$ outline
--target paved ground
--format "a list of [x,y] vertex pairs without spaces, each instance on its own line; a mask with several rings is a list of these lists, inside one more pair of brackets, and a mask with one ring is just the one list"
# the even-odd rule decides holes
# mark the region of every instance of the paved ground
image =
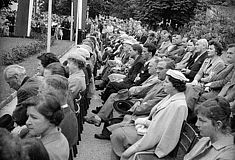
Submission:
[[[111,160],[111,144],[109,140],[103,140],[95,139],[94,136],[95,133],[101,133],[102,126],[98,127],[95,126],[90,124],[85,123],[84,126],[84,130],[82,134],[82,139],[79,145],[78,146],[78,154],[75,160]],[[97,95],[96,97],[92,99],[89,111],[88,112],[89,115],[90,111],[96,107],[101,105],[101,101],[99,97]]]
[[60,58],[60,62],[63,63],[67,58],[69,53],[74,52],[76,52],[77,47],[76,46],[72,46],[74,47],[70,48],[70,50],[69,50]]
[[[80,143],[78,146],[78,154],[75,160],[110,160],[111,158],[111,146],[110,141],[107,140],[103,140],[95,139],[94,136],[95,133],[101,133],[102,126],[98,127],[95,126],[90,124],[85,123],[84,126],[84,131],[83,131]],[[91,101],[90,107],[88,111],[88,114],[91,113],[91,110],[97,108],[95,107],[100,106],[102,105],[100,97],[98,95],[99,92],[96,92],[96,94],[92,100]],[[63,57],[61,57],[60,61],[62,62],[66,60],[69,53],[74,52],[76,51],[76,47],[72,47]]]

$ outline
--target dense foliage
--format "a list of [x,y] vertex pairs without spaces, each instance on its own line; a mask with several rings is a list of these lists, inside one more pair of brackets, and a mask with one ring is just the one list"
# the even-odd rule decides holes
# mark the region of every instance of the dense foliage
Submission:
[[11,6],[12,2],[17,2],[17,0],[0,0],[0,9],[4,8],[9,7],[10,4]]
[[167,24],[174,28],[175,29],[179,26],[180,26],[190,21],[190,20],[194,15],[194,9],[196,8],[197,2],[196,0],[157,0],[159,1],[151,0],[146,0],[148,1],[141,0],[137,0],[139,6],[138,7],[138,11],[134,18],[139,20],[150,25],[150,26],[157,27],[162,20],[162,24],[163,28],[165,28]]
[[[117,0],[119,1],[113,0],[88,0],[88,4],[90,7],[90,11],[95,10],[95,14],[109,15],[124,19],[135,18],[133,19],[139,20],[143,23],[148,25],[155,29],[161,24],[165,29],[168,24],[175,29],[184,24],[189,22],[194,15],[194,11],[198,4],[198,0],[140,0]],[[94,16],[94,14],[90,15]]]
[[[71,13],[71,1],[73,0],[53,0],[52,3],[52,13],[59,15],[70,15]],[[40,11],[44,12],[48,11],[48,0],[39,0],[39,3]]]
[[[32,55],[38,54],[39,53],[44,49],[46,48],[47,42],[47,36],[48,35],[39,33],[33,32],[31,34],[31,38],[35,39],[36,41],[26,45],[14,47],[10,52],[3,52],[1,56],[3,64],[4,65],[9,65],[21,62],[26,58]],[[53,45],[55,40],[55,38],[56,37],[52,36],[51,45]]]
[[[155,28],[160,25],[159,24],[162,20],[162,27],[166,27],[167,24],[172,26],[173,28],[177,28],[177,27],[189,22],[190,18],[194,17],[194,10],[197,6],[197,0],[139,0],[88,0],[89,12],[90,17],[95,18],[98,14],[105,15],[110,15],[122,19],[126,19],[133,18],[139,20],[143,23]],[[71,0],[57,0],[53,2],[52,6],[53,10],[53,13],[60,15],[70,15]],[[48,0],[40,0],[40,7],[41,11],[47,11],[48,7]]]
[[[223,13],[215,11],[212,16],[208,17],[206,14],[206,12],[211,5],[219,5],[228,6],[235,5],[235,0],[223,0],[219,1],[215,0],[88,0],[89,12],[90,17],[95,18],[98,14],[105,15],[109,15],[114,16],[118,18],[125,19],[134,18],[132,19],[138,20],[147,25],[154,30],[155,30],[160,26],[166,29],[168,29],[191,35],[199,38],[204,37],[208,39],[215,38],[226,44],[230,43],[235,41],[235,27],[234,29],[235,23],[234,17],[229,16]],[[70,15],[71,5],[71,0],[53,0],[53,13],[60,15]],[[48,0],[39,0],[39,4],[41,11],[47,11],[48,7]],[[0,2],[4,2],[6,4],[17,0],[4,0]]]
[[[142,24],[148,24],[152,29],[156,29],[160,25],[165,28],[175,31],[179,30],[181,34],[187,34],[193,37],[211,39],[216,39],[224,44],[235,43],[235,17],[228,15],[224,12],[220,12],[219,10],[214,10],[212,16],[207,14],[208,10],[210,10],[214,4],[222,6],[230,6],[235,4],[235,0],[224,0],[220,1],[210,0],[149,0],[122,0],[118,1],[112,0],[106,0],[101,3],[107,10],[101,14],[105,14],[115,16],[119,18],[126,19],[133,18],[142,22]],[[103,0],[91,0],[94,8],[96,7],[95,2]],[[98,8],[96,14],[99,11]]]
[[234,17],[230,16],[229,16],[225,13],[218,10],[213,10],[212,14],[208,15],[208,12],[201,12],[196,14],[193,20],[192,20],[181,28],[181,33],[185,33],[191,36],[198,38],[205,38],[209,40],[211,39],[215,39],[221,42],[224,46],[224,48],[227,44],[234,43],[235,43],[235,21]]

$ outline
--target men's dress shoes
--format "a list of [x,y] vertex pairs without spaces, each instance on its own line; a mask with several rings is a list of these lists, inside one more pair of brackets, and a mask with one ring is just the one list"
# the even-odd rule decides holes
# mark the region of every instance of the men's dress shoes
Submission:
[[94,137],[98,139],[106,140],[110,140],[110,136],[109,135],[99,134],[95,134]]
[[93,116],[89,117],[85,116],[87,117],[84,117],[85,122],[90,123],[88,124],[93,124],[98,127],[101,125],[101,121],[97,119]]

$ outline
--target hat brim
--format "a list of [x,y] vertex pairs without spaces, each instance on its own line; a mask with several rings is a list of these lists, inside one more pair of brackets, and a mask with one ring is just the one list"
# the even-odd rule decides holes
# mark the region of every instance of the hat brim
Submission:
[[129,109],[133,106],[133,103],[127,100],[117,100],[119,101],[115,101],[113,105],[113,107],[118,113],[123,114],[127,114]]

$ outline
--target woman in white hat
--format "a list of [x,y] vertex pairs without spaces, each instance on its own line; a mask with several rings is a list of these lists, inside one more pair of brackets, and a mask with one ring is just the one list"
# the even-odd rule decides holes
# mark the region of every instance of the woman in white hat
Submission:
[[112,131],[111,141],[113,152],[112,156],[118,160],[120,156],[122,160],[127,159],[131,160],[135,158],[135,153],[151,149],[155,152],[156,156],[160,158],[167,156],[176,146],[180,137],[180,134],[183,122],[187,118],[188,112],[184,91],[186,90],[186,81],[188,81],[182,73],[178,71],[174,70],[168,70],[166,74],[167,74],[164,84],[164,89],[168,96],[166,97],[156,105],[152,109],[149,116],[144,118],[137,118],[134,124],[127,125],[123,127],[118,128]]
[[80,55],[76,52],[75,53],[71,53],[69,54],[67,59],[68,63],[67,65],[69,69],[69,79],[68,77],[69,84],[69,88],[71,91],[74,99],[76,97],[78,93],[85,90],[86,88],[85,74],[83,70],[84,66],[85,68],[86,61],[84,57]]

